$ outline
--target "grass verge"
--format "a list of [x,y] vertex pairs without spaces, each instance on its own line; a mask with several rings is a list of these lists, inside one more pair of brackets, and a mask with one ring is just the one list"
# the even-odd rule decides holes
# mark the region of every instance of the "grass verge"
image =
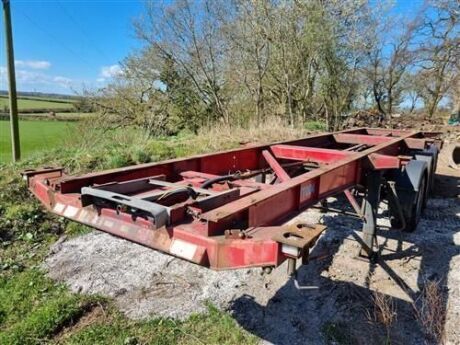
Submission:
[[88,296],[70,293],[65,286],[57,284],[46,278],[40,270],[31,268],[0,280],[0,344],[23,345],[48,343],[49,344],[237,344],[255,344],[257,339],[239,328],[230,316],[208,304],[208,313],[194,315],[184,321],[162,318],[156,318],[145,321],[136,321],[128,320],[108,301],[100,297]]

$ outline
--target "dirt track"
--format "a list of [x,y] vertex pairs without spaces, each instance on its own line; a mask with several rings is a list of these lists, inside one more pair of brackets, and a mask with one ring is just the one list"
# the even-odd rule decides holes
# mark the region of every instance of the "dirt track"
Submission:
[[[446,343],[460,345],[460,331],[458,327],[460,316],[460,201],[458,197],[459,173],[447,167],[441,157],[438,171],[439,175],[436,185],[437,196],[430,200],[422,220],[415,233],[404,233],[388,230],[388,224],[384,218],[386,207],[382,202],[379,234],[380,260],[376,265],[357,258],[361,226],[359,221],[330,213],[324,214],[312,209],[298,216],[309,222],[323,222],[330,228],[319,240],[312,253],[313,261],[298,271],[298,283],[287,277],[285,265],[262,277],[260,269],[219,272],[212,271],[99,232],[95,232],[55,244],[46,262],[50,277],[67,283],[73,291],[104,294],[113,297],[122,311],[132,318],[142,318],[152,315],[185,317],[191,313],[204,310],[203,303],[208,300],[229,311],[241,326],[260,337],[265,343],[282,344],[322,344],[327,342],[327,335],[332,332],[341,332],[358,344],[383,343],[385,336],[384,328],[373,321],[373,292],[377,291],[393,298],[397,314],[397,320],[390,330],[393,343],[420,344],[426,340],[414,313],[413,302],[428,281],[441,280],[446,303],[440,306],[441,317],[445,317]],[[329,199],[335,207],[347,207],[343,200]]]

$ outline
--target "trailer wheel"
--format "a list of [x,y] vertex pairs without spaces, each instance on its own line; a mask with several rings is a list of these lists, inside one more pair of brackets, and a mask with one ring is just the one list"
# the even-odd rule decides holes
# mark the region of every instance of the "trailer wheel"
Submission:
[[453,168],[454,169],[460,169],[460,144],[452,144],[447,148],[449,162],[449,166]]

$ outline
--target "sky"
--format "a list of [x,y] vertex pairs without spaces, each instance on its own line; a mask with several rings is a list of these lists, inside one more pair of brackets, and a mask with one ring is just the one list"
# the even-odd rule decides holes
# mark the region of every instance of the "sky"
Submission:
[[[16,67],[17,87],[18,91],[32,91],[68,94],[78,93],[85,89],[92,89],[103,86],[115,75],[120,72],[119,63],[134,50],[141,48],[141,43],[136,39],[132,22],[141,15],[145,4],[142,0],[98,0],[94,1],[54,0],[43,1],[33,0],[11,0],[11,6]],[[7,90],[4,25],[2,16],[0,20],[0,90]],[[420,0],[396,0],[393,12],[402,16],[411,15],[420,4]]]
[[[137,0],[115,1],[72,1],[64,0],[42,1],[31,1],[11,0],[11,6],[17,85],[18,91],[33,91],[69,94],[79,92],[84,88],[93,88],[102,86],[119,72],[119,63],[133,50],[140,48],[140,43],[135,37],[132,21],[140,15],[144,6],[143,2]],[[3,16],[0,20],[0,90],[7,90],[6,70],[5,37],[3,30]]]

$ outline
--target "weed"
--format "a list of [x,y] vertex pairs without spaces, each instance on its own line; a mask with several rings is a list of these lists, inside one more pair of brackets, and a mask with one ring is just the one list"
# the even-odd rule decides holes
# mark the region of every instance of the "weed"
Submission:
[[310,121],[306,121],[304,124],[304,128],[309,131],[325,131],[327,130],[327,126],[325,122],[321,121],[318,121],[312,120]]
[[65,229],[65,233],[70,236],[76,236],[86,234],[92,231],[92,228],[91,228],[87,226],[76,222],[70,221],[66,223]]
[[67,334],[65,344],[156,344],[160,345],[179,344],[256,344],[256,338],[241,330],[230,316],[218,310],[213,305],[208,305],[208,312],[204,314],[197,314],[184,321],[167,318],[157,318],[143,322],[128,321],[117,311],[112,306],[107,309],[108,316],[92,322],[92,324],[75,333]]
[[141,163],[148,163],[151,161],[151,157],[149,153],[143,148],[138,148],[136,149],[135,149],[131,157],[134,162],[138,164]]
[[113,168],[117,168],[127,166],[132,164],[131,157],[130,159],[129,155],[125,152],[116,151],[110,154],[109,154],[104,165],[105,168],[109,168],[109,169]]
[[234,319],[229,315],[219,310],[213,305],[211,303],[207,303],[208,312],[205,314],[196,314],[191,316],[181,327],[181,333],[183,334],[181,343],[199,343],[197,339],[201,339],[201,343],[208,344],[256,344],[256,338],[239,329]]
[[30,204],[23,204],[11,205],[4,210],[3,216],[0,220],[0,228],[1,240],[10,240],[14,238],[22,240],[32,241],[40,235],[42,228],[47,223],[44,223],[45,215],[41,209],[32,203]]
[[416,317],[422,326],[427,337],[439,344],[443,344],[445,340],[445,332],[444,328],[447,304],[446,296],[442,289],[442,279],[437,280],[426,280],[422,291],[417,300],[413,302],[413,307]]
[[393,298],[390,296],[374,291],[372,301],[373,309],[372,313],[368,311],[368,317],[369,321],[378,323],[382,325],[385,329],[386,337],[385,344],[391,344],[391,328],[397,317],[397,313]]
[[11,169],[0,169],[0,205],[4,205],[8,203],[15,203],[27,201],[31,200],[30,193],[27,188],[26,185],[20,177],[17,170]]
[[0,344],[35,344],[55,333],[66,324],[71,322],[87,308],[88,304],[93,303],[93,298],[70,294],[65,287],[55,284],[44,276],[41,272],[35,269],[30,269],[7,278],[3,276],[0,280],[0,312],[3,316],[1,325]]
[[172,146],[174,145],[169,142],[164,140],[153,140],[149,142],[147,146],[147,150],[151,153],[152,157],[152,161],[158,161],[172,158],[177,157]]
[[23,345],[30,344],[36,344],[39,340],[43,340],[52,336],[65,326],[82,315],[84,311],[88,306],[85,304],[81,303],[79,296],[75,295],[64,294],[63,296],[49,300],[37,307],[20,322],[15,324],[0,336],[0,343],[9,344],[19,344]]

